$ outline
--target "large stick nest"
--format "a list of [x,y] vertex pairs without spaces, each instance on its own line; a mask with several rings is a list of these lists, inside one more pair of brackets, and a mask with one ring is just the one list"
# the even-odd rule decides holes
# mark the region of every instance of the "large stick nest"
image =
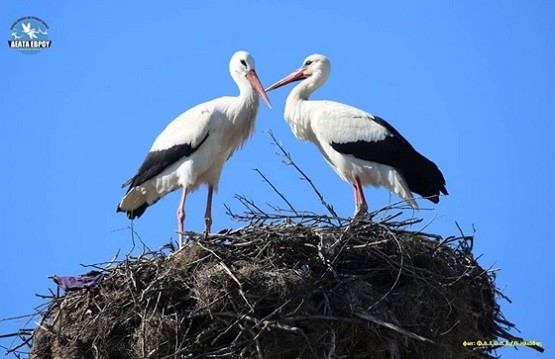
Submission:
[[105,277],[95,288],[69,292],[52,300],[33,336],[32,358],[378,358],[489,358],[494,346],[464,346],[464,342],[514,339],[507,331],[513,325],[502,318],[497,302],[493,271],[482,269],[471,254],[473,237],[469,236],[443,238],[407,230],[412,221],[394,222],[395,215],[380,221],[346,222],[333,217],[301,215],[253,220],[245,227],[204,238],[195,235],[192,243],[173,253],[147,251],[138,256],[116,262],[104,269]]

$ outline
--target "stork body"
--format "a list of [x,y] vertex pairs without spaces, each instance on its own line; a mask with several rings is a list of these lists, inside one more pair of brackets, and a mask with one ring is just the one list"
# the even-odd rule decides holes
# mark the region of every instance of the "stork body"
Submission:
[[212,192],[217,189],[224,164],[245,142],[253,134],[260,96],[271,106],[256,74],[254,60],[247,52],[240,51],[234,54],[230,62],[230,72],[240,91],[239,97],[222,97],[196,106],[185,112],[172,121],[155,140],[150,150],[135,176],[123,185],[129,185],[129,189],[119,204],[117,212],[126,212],[130,219],[140,217],[148,207],[172,191],[183,188],[177,212],[178,230],[181,245],[183,241],[185,210],[185,201],[188,194],[198,189],[200,185],[207,184],[208,192],[205,216],[205,234],[210,232],[212,220],[211,213]]
[[326,160],[341,178],[353,185],[355,197],[355,217],[365,214],[368,208],[363,191],[363,185],[383,186],[403,199],[414,209],[419,208],[411,192],[417,193],[435,203],[439,201],[440,193],[447,194],[444,177],[436,165],[414,149],[406,139],[385,120],[351,106],[331,101],[310,101],[309,96],[327,81],[331,70],[329,61],[324,55],[311,55],[304,62],[301,68],[269,87],[267,92],[295,81],[301,81],[291,92],[287,98],[284,116],[296,137],[302,140],[314,142]]

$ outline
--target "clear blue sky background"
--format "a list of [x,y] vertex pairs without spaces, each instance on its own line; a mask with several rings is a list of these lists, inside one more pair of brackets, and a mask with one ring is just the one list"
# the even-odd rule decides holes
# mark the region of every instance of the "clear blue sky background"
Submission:
[[[228,72],[228,61],[235,50],[248,50],[257,60],[257,72],[266,86],[298,67],[307,55],[317,52],[329,56],[333,68],[330,80],[313,98],[339,100],[379,115],[395,126],[417,149],[438,164],[445,175],[450,194],[436,206],[420,203],[431,210],[413,214],[432,221],[427,230],[447,236],[458,234],[455,220],[468,235],[476,229],[475,251],[484,267],[500,268],[496,282],[514,302],[500,301],[506,317],[517,324],[525,339],[542,341],[549,352],[555,350],[553,303],[554,206],[555,158],[555,3],[551,1],[421,1],[401,5],[388,2],[351,1],[349,6],[327,4],[323,1],[204,1],[121,3],[112,1],[56,2],[12,0],[0,2],[0,34],[4,34],[0,49],[0,151],[2,155],[0,223],[0,319],[26,314],[43,301],[33,296],[54,287],[47,275],[84,273],[79,264],[110,260],[118,249],[130,249],[129,220],[114,210],[124,192],[119,186],[135,172],[158,133],[181,112],[203,101],[238,92]],[[291,86],[271,92],[273,111],[261,105],[255,136],[227,163],[214,204],[214,230],[238,226],[224,215],[224,203],[242,211],[233,194],[240,193],[262,203],[283,204],[252,169],[257,167],[285,192],[296,207],[324,213],[324,209],[292,169],[283,165],[265,131],[271,128],[340,214],[348,217],[353,211],[352,188],[333,173],[312,144],[299,142],[283,119],[284,102]],[[162,200],[135,223],[137,232],[148,245],[156,249],[176,236],[175,210],[179,197],[176,192]],[[6,47],[12,22],[30,14],[48,22],[53,48],[29,57]],[[202,231],[206,188],[188,197],[186,228]],[[374,210],[396,200],[383,189],[366,188],[367,199]],[[499,350],[504,358],[537,358],[541,356],[528,348]],[[7,333],[28,323],[0,321],[0,332]],[[10,346],[10,339],[0,344]]]

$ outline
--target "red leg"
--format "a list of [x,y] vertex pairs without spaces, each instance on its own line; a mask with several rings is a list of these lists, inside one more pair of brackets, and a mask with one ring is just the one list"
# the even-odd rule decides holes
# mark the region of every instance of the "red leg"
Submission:
[[359,194],[356,182],[353,185],[354,192],[355,210],[355,215],[359,206],[360,202]]
[[212,221],[211,210],[212,203],[213,187],[212,185],[208,185],[208,189],[207,200],[205,216],[205,237],[209,237],[208,236],[211,230]]
[[179,239],[180,239],[179,243],[180,249],[184,244],[184,226],[185,212],[184,208],[185,206],[185,202],[188,191],[186,187],[183,187],[183,189],[180,201],[177,210],[178,231]]
[[355,217],[359,217],[364,215],[367,213],[368,207],[365,197],[363,192],[362,185],[359,178],[355,177],[354,189],[355,193],[355,203],[356,207],[355,212]]

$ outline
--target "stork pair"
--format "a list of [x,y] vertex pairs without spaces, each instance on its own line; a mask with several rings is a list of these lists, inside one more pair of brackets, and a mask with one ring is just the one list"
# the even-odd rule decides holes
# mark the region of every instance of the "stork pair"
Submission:
[[363,185],[383,186],[403,199],[414,209],[419,208],[411,192],[413,192],[435,203],[439,201],[439,194],[447,194],[444,177],[436,165],[415,150],[404,137],[383,119],[347,105],[331,101],[309,101],[309,96],[326,82],[331,70],[330,62],[325,56],[316,54],[307,57],[299,69],[264,90],[255,71],[255,62],[251,55],[244,51],[239,51],[232,56],[229,66],[230,72],[240,91],[238,97],[222,97],[196,106],[185,112],[172,121],[156,139],[145,159],[134,177],[123,185],[130,187],[117,208],[117,212],[126,212],[130,220],[141,216],[148,207],[170,192],[183,188],[177,210],[178,233],[182,245],[184,236],[185,203],[187,195],[204,183],[208,185],[208,192],[205,216],[205,234],[210,232],[212,222],[211,209],[213,191],[217,188],[224,163],[238,150],[253,133],[260,97],[271,107],[266,91],[270,91],[295,81],[302,81],[289,93],[285,108],[285,117],[297,139],[314,142],[327,161],[340,177],[353,185],[357,217],[366,214],[368,207],[362,190]]

